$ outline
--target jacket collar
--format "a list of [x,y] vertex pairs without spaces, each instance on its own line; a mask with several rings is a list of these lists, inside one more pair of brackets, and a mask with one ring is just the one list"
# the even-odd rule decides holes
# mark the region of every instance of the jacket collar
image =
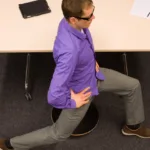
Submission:
[[69,32],[70,32],[76,36],[81,39],[85,39],[86,38],[86,34],[84,34],[80,31],[72,27],[64,17],[63,23],[64,21],[65,26]]
[[85,34],[84,34],[80,31],[72,27],[64,17],[63,20],[61,21],[63,21],[65,26],[67,30],[76,36],[81,39],[86,39],[87,38],[90,43],[92,47],[92,49],[94,49],[93,42],[90,32],[88,28],[84,28],[83,30]]

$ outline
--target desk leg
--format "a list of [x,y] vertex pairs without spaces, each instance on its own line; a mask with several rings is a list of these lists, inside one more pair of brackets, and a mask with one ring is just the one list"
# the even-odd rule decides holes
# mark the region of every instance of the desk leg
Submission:
[[125,51],[123,54],[123,57],[124,69],[125,74],[128,75],[128,68],[127,59],[127,55]]
[[25,96],[27,100],[31,100],[32,98],[30,92],[30,81],[29,83],[30,80],[29,75],[30,67],[30,63],[31,55],[29,52],[27,55],[26,66],[25,79]]

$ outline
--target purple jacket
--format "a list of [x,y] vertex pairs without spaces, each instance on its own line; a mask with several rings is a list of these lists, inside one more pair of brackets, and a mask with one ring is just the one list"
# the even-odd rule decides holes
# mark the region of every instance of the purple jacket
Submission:
[[71,97],[70,89],[71,89],[76,93],[80,92],[82,90],[87,87],[89,87],[92,92],[92,96],[97,95],[98,95],[97,82],[97,78],[101,80],[104,80],[104,75],[100,72],[96,73],[95,66],[96,65],[94,49],[92,40],[91,35],[88,29],[83,29],[84,33],[81,32],[70,26],[70,24],[65,20],[67,19],[62,19],[60,23],[58,28],[58,32],[54,43],[53,53],[54,61],[55,59],[56,66],[50,85],[48,92],[48,103],[57,108],[76,108],[76,104],[74,100]]

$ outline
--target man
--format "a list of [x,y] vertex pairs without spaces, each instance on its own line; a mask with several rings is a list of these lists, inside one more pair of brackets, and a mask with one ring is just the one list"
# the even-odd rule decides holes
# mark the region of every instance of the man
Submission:
[[144,112],[141,89],[140,84],[138,80],[125,75],[113,70],[104,68],[100,68],[98,64],[95,60],[94,50],[91,36],[88,28],[92,22],[95,17],[94,12],[95,7],[94,6],[92,0],[62,0],[62,10],[65,18],[62,19],[59,25],[58,32],[54,45],[54,49],[53,53],[56,66],[50,86],[48,93],[48,102],[54,107],[58,108],[62,108],[63,110],[57,122],[52,125],[24,135],[19,136],[9,139],[0,140],[0,147],[4,150],[12,149],[19,150],[25,150],[30,149],[34,147],[55,143],[66,140],[70,136],[74,130],[78,125],[86,113],[94,96],[98,94],[103,91],[109,91],[114,93],[123,97],[125,103],[126,119],[126,123],[122,129],[122,133],[125,135],[135,135],[142,138],[150,138],[150,129],[142,126],[141,124],[144,120]]

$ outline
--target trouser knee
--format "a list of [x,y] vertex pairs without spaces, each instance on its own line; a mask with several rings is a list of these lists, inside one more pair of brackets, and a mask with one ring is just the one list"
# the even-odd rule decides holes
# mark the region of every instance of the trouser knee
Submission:
[[132,84],[131,87],[132,90],[136,90],[135,89],[140,87],[141,86],[139,80],[137,79],[133,79],[131,83]]
[[52,139],[53,137],[56,141],[57,142],[63,141],[67,140],[70,136],[72,134],[68,133],[63,132],[65,133],[63,133],[58,130],[59,129],[54,128],[54,130],[52,132]]

